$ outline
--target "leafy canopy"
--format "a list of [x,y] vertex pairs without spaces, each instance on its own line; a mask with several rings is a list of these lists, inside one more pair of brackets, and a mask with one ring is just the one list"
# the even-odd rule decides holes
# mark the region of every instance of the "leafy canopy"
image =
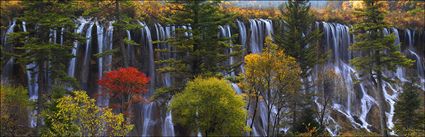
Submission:
[[214,78],[202,78],[198,77],[188,83],[183,92],[176,94],[171,101],[170,108],[172,110],[173,120],[175,123],[187,127],[195,132],[198,128],[205,135],[235,135],[239,136],[248,129],[245,124],[247,113],[244,108],[245,104],[241,96],[237,95],[228,82],[222,79]]
[[64,96],[58,100],[56,106],[57,110],[52,113],[43,114],[48,121],[50,121],[49,125],[51,125],[46,132],[41,135],[46,136],[101,136],[105,135],[110,136],[124,136],[134,127],[126,122],[125,122],[123,114],[114,114],[111,109],[107,108],[101,108],[95,105],[95,100],[90,98],[84,91],[74,91],[72,96]]

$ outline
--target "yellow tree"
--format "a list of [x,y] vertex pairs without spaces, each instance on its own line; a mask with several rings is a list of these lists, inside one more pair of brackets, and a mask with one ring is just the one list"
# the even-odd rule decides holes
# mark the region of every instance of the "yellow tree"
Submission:
[[124,120],[123,114],[114,114],[110,108],[101,108],[95,105],[95,99],[91,99],[86,93],[85,91],[74,91],[74,96],[65,96],[61,98],[56,102],[56,106],[55,110],[51,113],[43,112],[46,119],[47,130],[41,136],[124,136],[134,127]]
[[[249,88],[250,94],[254,93],[255,97],[255,101],[254,112],[252,119],[254,119],[258,102],[259,96],[261,96],[263,100],[267,107],[267,136],[273,136],[280,122],[281,116],[281,112],[282,108],[287,104],[286,100],[288,96],[296,91],[298,91],[301,85],[300,78],[301,70],[295,58],[292,57],[285,54],[284,50],[278,50],[278,46],[272,42],[271,38],[267,36],[265,43],[265,48],[263,53],[259,54],[250,54],[245,57],[245,85]],[[277,113],[273,114],[272,109],[275,109]],[[271,118],[272,115],[274,117],[273,122]],[[251,126],[252,127],[252,121]]]

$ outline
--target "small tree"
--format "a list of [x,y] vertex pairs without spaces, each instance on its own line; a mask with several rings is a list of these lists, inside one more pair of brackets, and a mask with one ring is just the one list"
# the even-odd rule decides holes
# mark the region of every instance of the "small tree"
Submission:
[[[277,124],[278,124],[280,118],[280,113],[286,102],[288,95],[297,91],[298,91],[301,85],[299,78],[301,70],[296,61],[295,58],[286,55],[282,50],[277,50],[278,46],[272,42],[271,37],[267,37],[266,39],[264,52],[260,54],[250,54],[245,57],[245,68],[246,72],[245,76],[246,80],[246,84],[251,87],[254,91],[259,93],[263,97],[264,101],[267,106],[267,136],[273,135]],[[277,112],[275,116],[275,121],[271,121],[272,111],[273,108],[277,108]],[[256,105],[258,101],[258,97],[257,95]],[[270,131],[271,128],[273,128],[271,133]],[[256,109],[257,105],[253,108]],[[255,116],[254,114],[253,120]]]
[[126,123],[122,114],[113,114],[111,109],[107,108],[101,108],[95,105],[95,99],[91,99],[84,91],[74,91],[74,96],[65,96],[59,99],[56,105],[56,109],[53,113],[43,114],[49,123],[50,126],[43,136],[100,136],[104,135],[111,136],[124,136],[134,127],[127,122]]
[[[121,68],[117,70],[111,71],[106,73],[104,77],[100,80],[98,82],[99,85],[107,89],[110,96],[118,100],[112,100],[112,105],[115,107],[119,107],[122,113],[129,115],[133,114],[132,113],[131,105],[135,103],[140,102],[143,98],[141,95],[146,93],[149,79],[144,73],[140,72],[135,68],[131,67],[127,68]],[[129,123],[130,121],[130,116],[126,116]]]
[[227,81],[216,78],[195,78],[193,81],[189,82],[183,92],[176,94],[171,101],[170,108],[173,112],[173,121],[176,123],[189,128],[194,132],[196,132],[198,128],[202,132],[204,136],[213,135],[236,135],[240,136],[243,132],[247,130],[245,123],[247,113],[244,108],[245,104],[241,96],[237,95]]

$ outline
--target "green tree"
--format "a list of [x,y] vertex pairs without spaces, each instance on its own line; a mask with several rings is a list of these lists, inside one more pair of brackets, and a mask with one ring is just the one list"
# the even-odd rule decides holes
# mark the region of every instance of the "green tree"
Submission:
[[245,103],[240,95],[237,95],[228,82],[224,80],[216,78],[195,78],[194,80],[189,82],[183,92],[175,95],[170,104],[170,108],[172,112],[174,122],[183,126],[188,127],[195,132],[198,130],[205,136],[212,135],[227,135],[240,136],[248,129],[245,124],[245,121],[247,113],[245,109],[244,110]]
[[387,80],[382,73],[387,70],[389,71],[393,71],[399,66],[407,66],[412,65],[413,61],[406,58],[399,50],[399,45],[394,45],[395,35],[393,34],[385,36],[382,30],[389,27],[384,21],[384,12],[379,8],[383,5],[380,2],[372,0],[364,0],[364,9],[357,9],[357,14],[360,19],[359,23],[354,25],[353,32],[356,36],[356,41],[350,48],[350,50],[361,52],[361,56],[355,58],[350,61],[355,67],[361,71],[362,75],[368,74],[373,80],[375,87],[377,90],[377,98],[380,110],[380,120],[381,136],[388,136],[387,130],[385,109],[386,107],[386,102],[383,93],[383,81]]
[[308,90],[310,86],[310,81],[307,80],[307,78],[311,73],[314,66],[324,61],[325,57],[323,53],[319,51],[319,47],[318,42],[322,35],[317,28],[313,30],[312,26],[314,25],[315,21],[314,15],[310,13],[310,5],[308,1],[288,1],[283,8],[283,5],[280,9],[281,14],[280,18],[285,22],[281,25],[277,25],[278,29],[275,33],[274,37],[275,39],[275,43],[286,51],[286,54],[295,58],[300,65],[302,71],[301,76],[304,81],[305,90]]
[[[226,61],[229,60],[230,56],[237,55],[237,50],[232,50],[235,52],[228,54],[224,52],[230,48],[239,47],[235,45],[231,46],[228,38],[218,37],[218,31],[219,25],[232,24],[234,16],[222,11],[219,6],[220,1],[218,0],[209,1],[201,0],[193,0],[189,1],[177,1],[169,6],[175,13],[163,19],[166,23],[179,26],[186,25],[192,29],[176,28],[176,34],[167,40],[173,51],[158,51],[172,54],[176,57],[155,61],[162,67],[157,70],[162,73],[170,72],[174,77],[176,79],[173,87],[181,90],[184,86],[186,82],[198,75],[205,75],[209,76],[220,75],[221,72],[230,71],[233,67],[225,64]],[[238,62],[233,65],[236,66]]]
[[29,99],[27,90],[23,87],[13,87],[5,85],[0,85],[0,106],[1,104],[0,111],[0,136],[24,136],[31,135],[33,131],[30,127],[29,111],[32,105]]
[[85,91],[74,91],[72,96],[65,96],[59,99],[56,104],[56,110],[52,113],[45,113],[43,114],[49,123],[50,127],[43,133],[43,136],[125,136],[134,127],[126,122],[125,122],[123,114],[114,114],[110,108],[101,108],[95,105],[96,101],[88,96]]
[[300,115],[296,114],[300,111],[304,112],[313,110],[314,111],[312,99],[312,93],[311,89],[312,83],[308,78],[312,73],[312,69],[315,65],[323,62],[326,58],[327,54],[323,54],[323,52],[320,52],[319,47],[318,41],[322,35],[319,31],[319,29],[313,29],[312,26],[314,26],[315,21],[315,17],[310,11],[310,5],[308,1],[288,1],[285,5],[280,8],[281,15],[280,18],[284,21],[282,25],[277,25],[277,30],[274,35],[275,41],[281,48],[285,50],[287,55],[294,57],[299,64],[301,69],[301,76],[303,88],[304,93],[297,94],[293,94],[291,98],[291,104],[290,106],[292,114],[292,127],[302,124],[297,120]]
[[407,82],[409,83],[405,83],[403,89],[403,93],[401,93],[395,106],[395,116],[394,114],[395,121],[395,125],[396,131],[398,135],[407,136],[414,136],[416,131],[423,131],[425,130],[424,126],[425,114],[423,109],[423,105],[421,108],[421,100],[419,92],[420,93],[421,92],[420,88],[416,87],[413,82]]
[[[301,86],[301,81],[299,81],[299,78],[301,71],[295,59],[295,58],[286,55],[282,50],[277,50],[278,46],[272,42],[271,37],[267,37],[265,43],[265,48],[261,54],[250,54],[245,57],[245,69],[246,71],[245,75],[246,85],[252,89],[248,89],[254,92],[258,93],[262,96],[265,103],[267,107],[267,136],[274,136],[278,123],[280,123],[281,113],[282,109],[286,106],[287,95],[294,94]],[[274,117],[275,117],[275,121],[271,121],[272,111],[273,108],[277,108],[277,112]],[[256,97],[256,105],[258,102],[258,95],[254,97]],[[256,109],[257,105],[253,108]],[[253,120],[255,116],[255,112],[253,118]],[[252,121],[251,126],[252,127]]]

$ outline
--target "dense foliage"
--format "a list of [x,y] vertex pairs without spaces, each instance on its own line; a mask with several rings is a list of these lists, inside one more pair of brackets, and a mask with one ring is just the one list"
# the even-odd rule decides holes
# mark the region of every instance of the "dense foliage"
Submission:
[[74,91],[72,96],[65,96],[61,98],[57,101],[56,108],[57,110],[52,113],[45,114],[45,118],[50,121],[49,125],[51,125],[45,133],[43,133],[43,136],[125,136],[134,126],[124,121],[124,116],[121,114],[114,114],[111,109],[107,108],[101,108],[96,105],[95,100],[90,98],[84,91]]
[[194,132],[198,131],[202,133],[203,136],[213,135],[214,136],[226,136],[224,135],[239,136],[248,129],[245,123],[247,113],[245,109],[244,110],[245,103],[241,96],[236,94],[228,82],[222,79],[214,78],[202,78],[198,77],[188,83],[183,92],[175,95],[170,104],[170,109],[172,110],[173,120],[176,123],[190,128]]

